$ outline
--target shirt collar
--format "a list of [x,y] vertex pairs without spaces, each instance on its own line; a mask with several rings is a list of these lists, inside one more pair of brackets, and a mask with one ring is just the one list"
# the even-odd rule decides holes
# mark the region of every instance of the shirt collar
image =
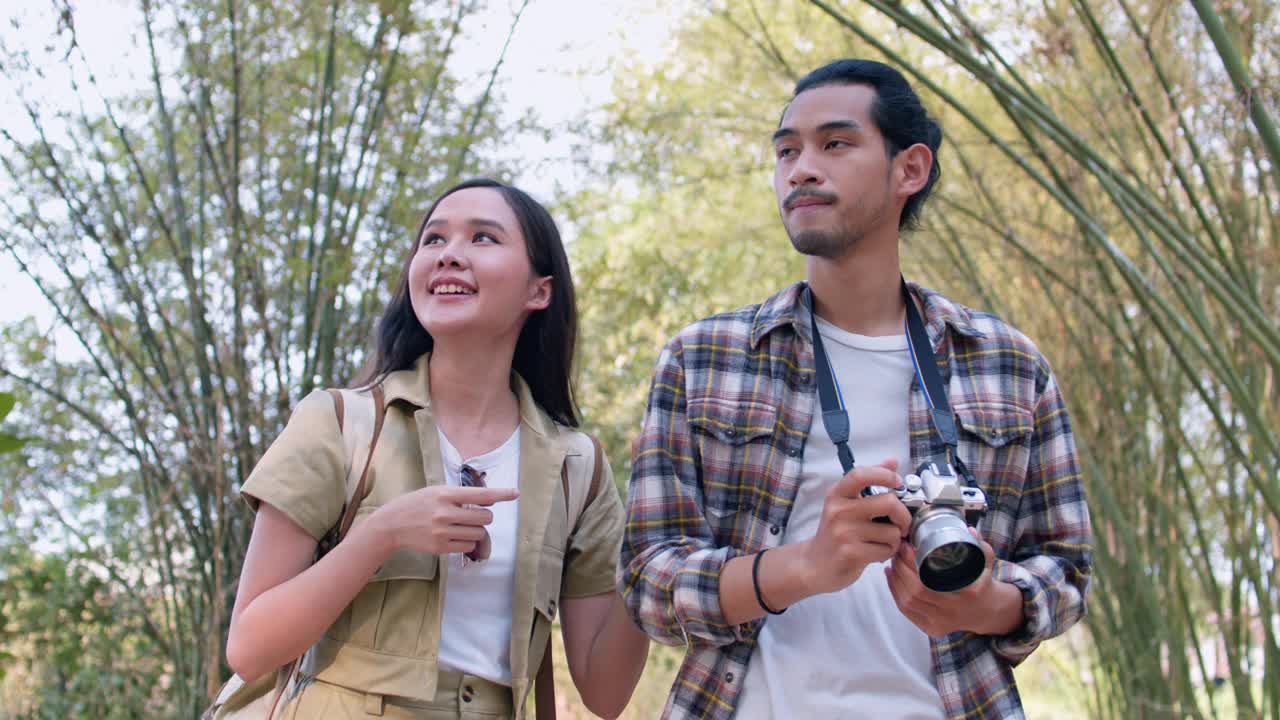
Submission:
[[[806,283],[797,282],[769,298],[760,305],[753,321],[750,338],[752,348],[756,347],[766,335],[781,327],[790,326],[804,338],[809,339],[809,311],[803,302]],[[908,292],[918,300],[922,308],[927,331],[936,345],[944,328],[948,326],[961,335],[972,337],[985,337],[975,326],[968,310],[937,292],[912,282],[907,281]]]
[[[386,401],[388,405],[396,401],[402,401],[420,408],[430,408],[429,352],[420,356],[411,367],[389,373],[382,382]],[[522,422],[539,435],[552,436],[556,434],[553,420],[534,401],[531,390],[519,374],[513,371],[511,376],[512,380],[512,388],[517,394]]]

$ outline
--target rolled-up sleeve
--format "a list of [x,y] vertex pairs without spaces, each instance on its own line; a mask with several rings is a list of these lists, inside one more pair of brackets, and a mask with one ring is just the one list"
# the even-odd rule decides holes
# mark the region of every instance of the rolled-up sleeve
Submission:
[[1044,370],[1045,384],[1037,402],[1026,477],[1015,527],[1016,539],[1012,561],[999,560],[994,567],[995,579],[1015,584],[1023,594],[1024,624],[1012,633],[991,639],[994,652],[1014,666],[1031,654],[1040,643],[1067,630],[1083,616],[1091,579],[1092,557],[1092,529],[1079,467],[1079,460],[1066,407],[1054,377],[1046,366]]
[[720,573],[727,561],[743,553],[732,547],[717,547],[703,511],[696,450],[686,417],[686,390],[679,336],[667,344],[659,358],[650,389],[643,427],[633,446],[633,471],[628,485],[627,514],[617,585],[635,621],[655,640],[664,644],[723,646],[745,638],[750,624],[728,625],[719,602]]
[[239,492],[255,512],[260,503],[267,503],[281,512],[318,541],[339,521],[346,496],[346,453],[332,398],[324,390],[316,390],[305,397],[296,407],[286,426],[257,464]]

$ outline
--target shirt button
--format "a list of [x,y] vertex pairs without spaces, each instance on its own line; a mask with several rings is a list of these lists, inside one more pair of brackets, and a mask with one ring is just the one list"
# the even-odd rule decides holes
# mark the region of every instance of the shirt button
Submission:
[[737,434],[737,430],[733,428],[729,428],[726,432],[726,434],[730,437],[735,437]]
[[769,529],[770,534],[774,535],[778,535],[780,531],[780,526],[774,523]]
[[800,452],[798,448],[792,447],[793,448],[788,448],[786,452],[788,456],[793,457],[793,458],[799,456]]
[[734,675],[733,672],[727,672],[724,677],[725,681],[728,683],[732,683],[734,679]]

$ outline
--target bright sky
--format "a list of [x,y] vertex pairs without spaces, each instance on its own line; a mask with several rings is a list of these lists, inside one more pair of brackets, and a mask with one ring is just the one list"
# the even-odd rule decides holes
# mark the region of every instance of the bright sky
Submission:
[[[640,0],[532,0],[522,17],[500,74],[505,100],[503,112],[513,118],[532,108],[548,126],[558,127],[607,99],[612,80],[609,71],[611,59],[624,56],[658,57],[670,35],[671,13],[653,10],[653,3]],[[150,80],[137,3],[118,0],[85,0],[75,3],[75,24],[82,47],[107,94],[145,89]],[[459,76],[471,80],[476,94],[498,55],[519,4],[518,0],[495,0],[464,29],[464,42],[458,46],[454,67]],[[583,185],[568,156],[572,137],[558,133],[550,144],[532,137],[520,138],[517,153],[530,161],[531,170],[517,182],[542,200],[553,200],[557,186],[572,190]],[[9,49],[28,48],[40,56],[56,25],[49,4],[19,0],[0,0],[4,18],[21,20],[21,31],[8,22],[0,26],[0,42]],[[34,313],[45,329],[53,318],[28,281],[21,277],[7,254],[0,257],[0,323],[11,322]],[[42,102],[74,109],[76,100],[65,65],[53,61],[42,68],[47,77],[37,86],[27,85],[22,91]],[[0,72],[0,122],[10,132],[29,126],[14,101],[17,88],[10,72]]]

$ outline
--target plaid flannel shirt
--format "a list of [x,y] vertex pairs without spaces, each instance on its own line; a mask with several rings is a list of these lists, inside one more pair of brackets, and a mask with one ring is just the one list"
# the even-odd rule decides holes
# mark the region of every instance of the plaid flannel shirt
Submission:
[[[796,493],[806,439],[817,400],[809,312],[801,301],[803,284],[799,282],[762,303],[705,319],[686,328],[666,345],[657,363],[642,431],[635,443],[618,585],[634,618],[657,642],[689,646],[662,717],[724,719],[732,718],[762,619],[735,626],[726,623],[719,601],[719,576],[727,560],[779,545]],[[1019,718],[1023,712],[1011,669],[1046,639],[1062,633],[1083,616],[1092,563],[1091,530],[1069,418],[1050,367],[1031,341],[995,316],[962,307],[934,291],[908,285],[921,305],[942,378],[961,429],[959,455],[987,496],[989,511],[978,528],[996,552],[995,579],[1015,584],[1023,594],[1025,623],[1010,635],[995,637],[959,632],[931,640],[934,675],[948,718]],[[927,402],[913,379],[909,407],[911,466],[946,453],[931,424]]]

